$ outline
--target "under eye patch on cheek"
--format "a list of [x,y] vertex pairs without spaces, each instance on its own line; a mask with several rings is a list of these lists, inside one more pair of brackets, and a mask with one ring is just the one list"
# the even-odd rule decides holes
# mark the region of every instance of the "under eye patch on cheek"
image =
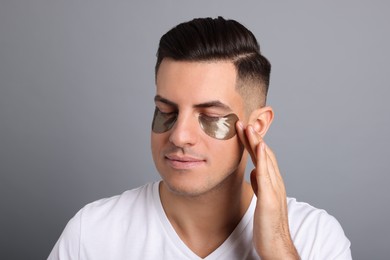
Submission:
[[198,119],[201,127],[204,132],[211,137],[216,139],[223,140],[227,140],[233,137],[236,133],[236,129],[235,125],[236,123],[239,119],[236,114],[230,114],[223,117],[210,117],[202,115],[200,115]]
[[156,133],[163,133],[171,129],[175,123],[177,119],[177,113],[162,113],[156,106],[152,123],[152,131]]
[[[236,133],[235,124],[239,120],[236,114],[230,114],[223,117],[211,117],[200,114],[198,118],[199,123],[202,130],[208,135],[213,138],[221,140],[227,140],[233,137]],[[163,113],[156,107],[152,124],[152,131],[156,133],[163,133],[169,131],[174,125],[177,119],[178,113]]]

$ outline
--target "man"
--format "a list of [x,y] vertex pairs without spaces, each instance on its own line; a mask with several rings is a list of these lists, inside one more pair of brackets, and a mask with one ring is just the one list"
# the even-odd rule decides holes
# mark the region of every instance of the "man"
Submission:
[[[269,84],[270,64],[260,52],[259,46],[253,34],[238,22],[219,18],[196,19],[173,28],[160,39],[155,73],[156,85],[155,108],[151,137],[153,159],[162,180],[124,193],[119,196],[94,202],[84,207],[70,221],[50,254],[48,259],[351,259],[350,244],[338,222],[324,211],[286,197],[284,184],[274,155],[263,139],[271,124],[274,116],[272,108],[265,104]],[[245,168],[249,156],[255,167],[250,176],[251,185],[244,180]]]

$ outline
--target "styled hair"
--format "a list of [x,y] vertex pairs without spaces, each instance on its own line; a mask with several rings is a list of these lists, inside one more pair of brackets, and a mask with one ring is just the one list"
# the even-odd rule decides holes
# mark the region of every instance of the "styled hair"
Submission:
[[232,61],[237,71],[237,89],[241,95],[248,96],[257,95],[255,103],[261,106],[265,105],[269,84],[271,65],[267,59],[261,54],[259,45],[254,35],[248,29],[238,22],[234,20],[226,20],[221,17],[216,18],[199,18],[186,22],[180,24],[170,30],[161,37],[157,53],[157,60],[155,68],[155,76],[157,77],[159,67],[164,58],[169,58],[178,61],[217,61],[221,60]]

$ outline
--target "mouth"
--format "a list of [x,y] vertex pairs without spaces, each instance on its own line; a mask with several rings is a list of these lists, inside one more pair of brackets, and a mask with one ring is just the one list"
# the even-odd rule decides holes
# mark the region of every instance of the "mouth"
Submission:
[[169,166],[175,169],[182,170],[190,169],[198,167],[204,164],[205,160],[200,158],[188,156],[180,156],[172,154],[170,154],[165,156],[165,160],[166,160]]

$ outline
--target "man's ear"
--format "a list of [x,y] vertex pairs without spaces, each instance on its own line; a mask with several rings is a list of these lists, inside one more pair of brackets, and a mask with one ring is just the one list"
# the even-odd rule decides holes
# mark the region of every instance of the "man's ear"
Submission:
[[263,137],[265,136],[269,128],[272,123],[274,117],[274,113],[272,107],[268,106],[267,106],[260,108],[253,111],[252,112],[249,119],[249,124],[250,124],[254,127],[255,131]]

